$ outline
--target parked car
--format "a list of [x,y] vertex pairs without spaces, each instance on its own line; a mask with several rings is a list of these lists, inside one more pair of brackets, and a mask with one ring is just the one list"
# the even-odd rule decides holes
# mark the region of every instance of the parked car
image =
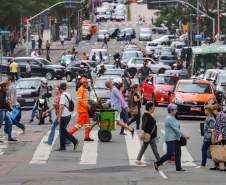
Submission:
[[21,77],[27,77],[26,68],[27,61],[31,61],[32,65],[31,70],[31,76],[35,76],[46,77],[48,81],[49,80],[52,80],[53,78],[62,79],[64,76],[65,71],[65,67],[57,65],[54,65],[50,62],[43,58],[37,57],[17,57],[13,59],[20,67],[21,71]]
[[127,70],[131,76],[135,76],[138,70],[142,67],[143,67],[143,63],[144,63],[146,59],[150,61],[151,63],[151,68],[154,73],[156,73],[163,74],[167,69],[171,69],[171,67],[167,65],[160,64],[156,62],[151,58],[144,58],[136,57],[132,57],[127,63]]
[[204,110],[204,106],[208,104],[214,104],[217,102],[215,97],[214,90],[210,82],[205,80],[195,80],[197,81],[191,80],[179,80],[177,84],[174,89],[174,90],[169,91],[168,95],[171,95],[170,99],[170,103],[174,103],[178,106],[178,110],[177,115],[196,115],[203,116],[205,115]]
[[88,75],[87,78],[92,80],[91,73],[91,71],[96,71],[96,62],[91,61],[87,61],[83,60],[85,61],[81,60],[83,61],[74,61],[70,63],[67,67],[65,73],[66,79],[69,83],[70,82],[78,75],[76,73],[80,70],[80,66],[83,65],[84,65],[85,69],[86,70]]
[[167,27],[163,25],[161,26],[154,26],[152,29],[152,33],[155,34],[157,33],[162,34],[160,33],[166,34],[168,30],[168,27]]
[[107,49],[92,49],[90,52],[90,54],[87,54],[87,56],[91,62],[93,54],[96,53],[96,58],[98,62],[99,60],[99,51],[101,51],[104,61],[101,63],[109,63],[110,61],[111,54],[109,54]]
[[142,40],[147,41],[145,40],[150,41],[152,40],[152,36],[151,32],[149,28],[140,28],[139,35],[139,40],[141,41]]
[[177,70],[166,70],[165,73],[166,74],[174,75],[179,77],[181,79],[179,80],[186,79],[190,79],[190,76],[188,72],[187,71]]
[[177,60],[175,56],[176,55],[161,55],[159,58],[159,64],[163,64],[166,65],[171,66],[172,69],[173,67],[173,66],[176,62]]
[[158,103],[170,104],[170,97],[167,93],[171,90],[173,90],[179,79],[179,77],[174,75],[160,74],[150,74],[142,83],[141,85],[140,92],[144,97],[143,98],[143,104],[146,104],[147,101],[153,101],[153,102],[157,107]]
[[[36,90],[41,84],[41,79],[43,78],[20,78],[16,83],[17,95],[16,93],[17,99],[22,109],[23,108],[28,108],[32,109],[35,103],[35,95],[33,94]],[[50,85],[49,88],[50,92],[52,89],[52,88]]]
[[131,59],[129,58],[136,57],[143,57],[143,53],[140,51],[125,51],[122,55],[121,59],[121,63],[126,63]]
[[109,28],[108,31],[110,37],[113,38],[117,37],[117,33],[119,30],[119,28]]

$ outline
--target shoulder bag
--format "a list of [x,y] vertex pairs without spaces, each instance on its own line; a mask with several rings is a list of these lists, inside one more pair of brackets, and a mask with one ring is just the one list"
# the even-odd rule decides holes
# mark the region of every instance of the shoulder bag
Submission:
[[[130,113],[132,115],[137,115],[139,111],[138,108],[138,102],[137,105],[133,107],[132,106],[131,104]],[[133,93],[132,103],[134,100],[134,95]]]
[[181,136],[180,139],[180,146],[186,146],[187,143],[187,139],[185,137]]

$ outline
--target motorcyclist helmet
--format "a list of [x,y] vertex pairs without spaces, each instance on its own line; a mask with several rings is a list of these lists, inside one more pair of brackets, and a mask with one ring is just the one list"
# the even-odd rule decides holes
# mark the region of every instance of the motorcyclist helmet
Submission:
[[44,88],[45,87],[48,85],[48,80],[46,78],[42,78],[41,80],[41,84]]
[[84,65],[80,65],[80,69],[84,69]]
[[116,51],[116,55],[117,54],[120,52]]
[[104,64],[101,64],[100,67],[103,68],[104,68]]

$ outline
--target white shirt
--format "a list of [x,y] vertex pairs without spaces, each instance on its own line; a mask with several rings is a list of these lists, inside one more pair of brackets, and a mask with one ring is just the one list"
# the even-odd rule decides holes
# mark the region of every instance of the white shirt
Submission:
[[[38,53],[36,51],[32,51],[31,56],[32,57],[38,57]],[[35,54],[36,54],[36,55],[35,56]]]
[[63,41],[64,41],[64,35],[60,35],[60,40]]
[[150,62],[146,65],[151,68],[151,61],[149,61]]
[[[64,106],[64,108],[61,116],[64,117],[71,115],[69,109],[69,102],[67,98],[68,96],[69,100],[71,100],[71,97],[69,93],[67,92],[66,92],[62,94],[60,100],[60,105],[63,104]],[[65,96],[66,94],[67,96],[67,97]]]

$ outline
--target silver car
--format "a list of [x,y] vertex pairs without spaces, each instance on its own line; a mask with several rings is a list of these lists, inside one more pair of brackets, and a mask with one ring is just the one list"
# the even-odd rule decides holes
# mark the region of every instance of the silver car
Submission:
[[143,67],[143,62],[144,64],[145,60],[149,60],[151,63],[150,67],[153,72],[156,73],[164,74],[165,70],[170,70],[171,68],[170,66],[166,65],[160,64],[157,62],[156,62],[151,58],[144,58],[134,57],[130,59],[127,63],[127,68],[128,66],[127,70],[131,76],[135,76],[135,75],[140,68]]
[[104,60],[103,63],[109,63],[110,61],[110,57],[112,56],[108,53],[107,49],[92,49],[90,52],[90,54],[86,56],[88,57],[90,61],[92,61],[92,57],[95,52],[96,54],[96,58],[98,62],[99,60],[99,51],[101,51],[102,55]]
[[115,17],[116,21],[125,21],[125,13],[123,12],[118,12],[120,13],[116,13],[116,19]]
[[151,32],[149,28],[140,28],[139,35],[139,40],[141,41],[142,40],[147,41],[145,40],[150,41],[152,40],[152,36]]
[[150,41],[152,42],[147,42],[147,44],[143,46],[145,46],[145,51],[149,54],[153,53],[153,51],[156,47],[157,49],[158,43],[159,42]]
[[166,34],[168,30],[168,27],[167,27],[163,25],[162,25],[158,27],[154,27],[152,28],[152,32],[153,34],[157,33],[162,34],[160,33]]
[[97,37],[97,41],[100,42],[98,41],[103,41],[104,37],[104,35],[106,35],[108,42],[110,40],[110,36],[109,35],[108,30],[104,29],[103,30],[99,30]]

